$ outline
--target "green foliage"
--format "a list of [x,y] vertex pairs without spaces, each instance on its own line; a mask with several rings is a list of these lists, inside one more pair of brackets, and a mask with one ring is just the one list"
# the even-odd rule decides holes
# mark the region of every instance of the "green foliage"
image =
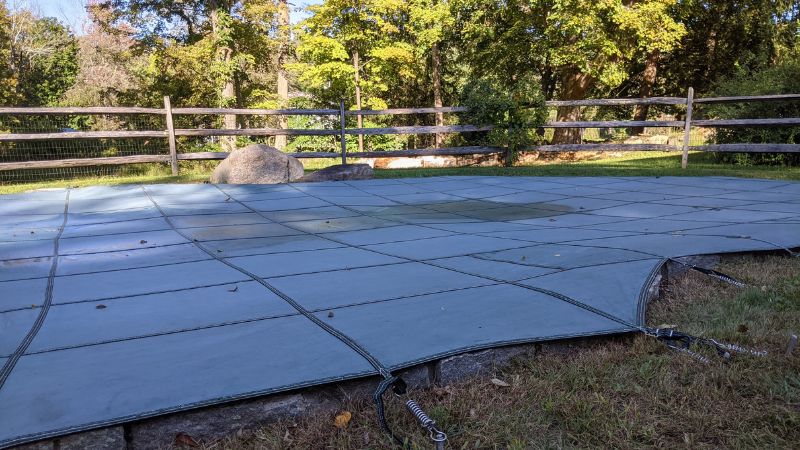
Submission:
[[667,95],[684,94],[689,86],[693,86],[696,92],[708,93],[716,83],[737,73],[748,73],[766,68],[798,44],[798,21],[800,8],[796,0],[744,0],[733,2],[726,0],[716,0],[698,1],[678,1],[672,11],[672,16],[686,27],[687,32],[676,48],[664,57],[660,64],[660,75],[663,84],[659,90]]
[[[772,67],[751,74],[743,72],[720,83],[712,93],[718,96],[764,95],[794,93],[800,93],[800,55],[783,60]],[[742,118],[783,118],[800,117],[800,101],[789,101],[785,102],[748,102],[712,105],[706,113],[709,117],[725,119]],[[800,144],[800,127],[761,127],[755,128],[738,127],[717,129],[716,138],[717,143],[775,143]],[[760,153],[728,154],[718,154],[719,161],[743,164],[761,164],[800,165],[800,154]]]
[[535,131],[537,126],[543,124],[547,117],[547,110],[542,96],[537,84],[531,80],[519,80],[509,88],[501,87],[498,83],[488,79],[480,79],[466,85],[463,91],[461,104],[470,109],[464,115],[464,120],[475,125],[493,125],[494,129],[486,134],[485,141],[488,145],[508,147],[506,163],[510,165],[515,161],[519,151],[539,141],[539,137]]
[[12,40],[10,33],[11,26],[11,22],[9,14],[4,2],[0,2],[0,105],[6,105],[13,104],[17,101],[16,90],[17,81],[10,63],[12,50],[11,46]]
[[494,76],[509,82],[521,76],[540,75],[544,91],[549,95],[554,89],[560,92],[560,98],[572,98],[569,85],[561,80],[567,75],[577,73],[586,75],[595,88],[607,90],[618,86],[629,78],[628,63],[641,51],[669,51],[676,47],[685,33],[684,25],[676,21],[670,13],[677,0],[648,0],[633,2],[618,0],[589,1],[583,0],[549,0],[496,2],[492,0],[458,0],[453,3],[458,18],[456,27],[465,46],[467,58],[476,68],[481,76]]
[[31,106],[56,104],[75,81],[78,71],[78,64],[77,59],[78,47],[76,39],[68,29],[54,18],[40,18],[32,21],[29,28],[24,31],[28,53],[21,55],[22,60],[19,65],[19,89],[23,104]]

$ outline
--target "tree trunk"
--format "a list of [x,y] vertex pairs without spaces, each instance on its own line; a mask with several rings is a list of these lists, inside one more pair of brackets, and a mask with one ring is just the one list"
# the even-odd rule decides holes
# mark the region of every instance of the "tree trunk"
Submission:
[[[555,79],[553,75],[553,69],[548,60],[545,64],[543,72],[540,80],[541,84],[541,91],[544,96],[545,100],[552,100],[553,94],[555,90]],[[545,128],[537,128],[536,133],[538,136],[543,137],[545,136]]]
[[[288,108],[288,100],[289,86],[285,68],[285,63],[287,59],[289,50],[290,38],[289,28],[290,24],[290,20],[288,4],[288,0],[278,0],[278,35],[279,47],[277,63],[277,93],[279,104],[279,108]],[[284,135],[275,137],[275,147],[283,151],[287,144],[287,136]],[[288,129],[288,120],[287,116],[279,116],[279,128],[284,129]]]
[[[651,96],[656,79],[658,62],[660,55],[659,50],[654,50],[646,58],[642,81],[640,87],[640,98],[647,98]],[[637,105],[634,110],[633,120],[638,121],[646,121],[649,111],[649,105]],[[630,129],[632,134],[640,134],[644,133],[644,127],[634,127]]]
[[[221,42],[220,35],[225,33],[220,29],[219,12],[224,9],[226,13],[230,13],[227,7],[221,6],[221,2],[214,0],[210,1],[211,12],[210,16],[214,40],[221,46],[217,49],[219,59],[226,67],[232,63],[233,54],[233,50],[228,42]],[[236,100],[236,91],[233,76],[228,76],[222,82],[220,104],[221,107],[228,107],[235,106]],[[220,140],[222,151],[229,152],[235,150],[235,137],[222,137]],[[223,129],[236,129],[236,115],[229,114],[223,116]]]
[[[569,70],[563,76],[561,90],[563,100],[578,100],[583,99],[591,84],[591,77],[577,70]],[[582,130],[577,128],[555,128],[552,144],[575,144],[581,141]],[[559,107],[557,113],[556,121],[576,121],[581,119],[581,111],[580,107]]]
[[[443,106],[442,99],[441,70],[441,60],[438,43],[434,43],[431,50],[432,56],[432,69],[433,87],[434,107],[439,108]],[[435,126],[444,126],[444,114],[438,111],[435,115]],[[435,144],[436,148],[440,148],[443,146],[444,134],[438,133],[435,136]]]
[[[355,90],[356,110],[362,110],[361,101],[360,74],[360,63],[358,50],[354,50],[353,53],[354,80],[355,84]],[[363,153],[363,135],[359,134],[358,137],[358,151]],[[362,115],[358,114],[357,117],[357,124],[358,128],[363,128],[363,120]]]

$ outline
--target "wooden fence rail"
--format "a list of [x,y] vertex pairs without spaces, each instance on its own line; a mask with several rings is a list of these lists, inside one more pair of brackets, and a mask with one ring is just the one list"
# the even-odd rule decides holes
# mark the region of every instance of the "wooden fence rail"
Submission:
[[[160,115],[165,117],[167,130],[123,131],[88,131],[45,133],[16,133],[0,134],[0,142],[48,141],[53,140],[144,139],[160,138],[168,140],[169,154],[67,159],[0,163],[0,171],[9,170],[169,162],[174,175],[178,173],[178,160],[208,160],[223,159],[229,155],[225,152],[177,153],[177,137],[242,136],[339,136],[342,152],[303,152],[290,155],[301,158],[341,158],[345,163],[347,156],[358,158],[443,155],[497,154],[505,152],[505,148],[478,146],[388,151],[346,152],[345,135],[395,135],[481,132],[490,131],[493,127],[480,125],[404,126],[369,128],[346,128],[345,116],[363,116],[450,113],[462,113],[468,111],[466,107],[398,108],[379,110],[345,110],[343,101],[338,109],[246,109],[224,108],[171,108],[169,97],[164,97],[164,108],[106,107],[0,108],[0,116],[43,115]],[[717,152],[800,152],[800,144],[726,144],[689,146],[689,134],[692,126],[703,127],[749,127],[800,126],[800,118],[732,119],[692,119],[692,106],[696,104],[765,101],[800,101],[800,94],[702,98],[694,98],[690,87],[687,97],[665,97],[610,99],[563,100],[545,102],[548,107],[627,106],[644,105],[686,105],[685,120],[657,120],[569,121],[547,122],[541,128],[582,128],[683,127],[683,140],[680,147],[662,144],[555,144],[534,146],[528,149],[543,152],[580,151],[682,151],[682,167],[686,167],[689,150]],[[231,129],[189,129],[175,128],[173,120],[174,115],[282,115],[339,117],[339,129],[288,129],[266,128]]]

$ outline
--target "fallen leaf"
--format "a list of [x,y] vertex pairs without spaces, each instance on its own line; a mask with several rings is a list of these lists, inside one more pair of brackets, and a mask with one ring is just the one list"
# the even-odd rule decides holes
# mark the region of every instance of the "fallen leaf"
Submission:
[[348,411],[343,411],[335,417],[335,426],[340,429],[343,429],[347,427],[353,415]]
[[504,387],[511,387],[509,386],[511,385],[506,382],[497,378],[493,378],[490,380],[494,385]]
[[177,446],[186,446],[194,448],[200,447],[199,443],[196,441],[189,435],[182,432],[177,434],[174,440],[174,444]]

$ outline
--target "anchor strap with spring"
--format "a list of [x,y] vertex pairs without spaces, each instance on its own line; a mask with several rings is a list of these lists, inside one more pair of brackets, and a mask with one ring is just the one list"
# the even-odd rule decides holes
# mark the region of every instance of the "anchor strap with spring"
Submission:
[[730,284],[739,287],[747,287],[747,284],[732,277],[721,272],[711,269],[689,264],[688,267],[694,270],[709,276]]
[[668,347],[680,352],[685,353],[694,358],[704,363],[709,363],[710,359],[703,355],[692,349],[692,347],[697,348],[704,347],[713,349],[718,355],[727,360],[735,353],[747,354],[755,356],[767,356],[767,351],[756,350],[740,346],[736,344],[725,343],[714,339],[698,337],[670,328],[642,328],[642,331],[647,335],[657,339]]
[[429,417],[415,401],[409,398],[405,398],[407,394],[407,386],[404,380],[398,377],[394,376],[393,377],[384,379],[379,385],[373,396],[380,425],[383,430],[398,444],[404,448],[409,448],[410,444],[406,439],[402,438],[394,433],[389,426],[385,416],[383,396],[386,391],[391,388],[396,397],[403,399],[407,409],[415,416],[421,427],[427,430],[431,439],[435,444],[435,448],[438,450],[444,449],[444,445],[447,440],[447,436],[444,432],[437,428],[436,422]]

